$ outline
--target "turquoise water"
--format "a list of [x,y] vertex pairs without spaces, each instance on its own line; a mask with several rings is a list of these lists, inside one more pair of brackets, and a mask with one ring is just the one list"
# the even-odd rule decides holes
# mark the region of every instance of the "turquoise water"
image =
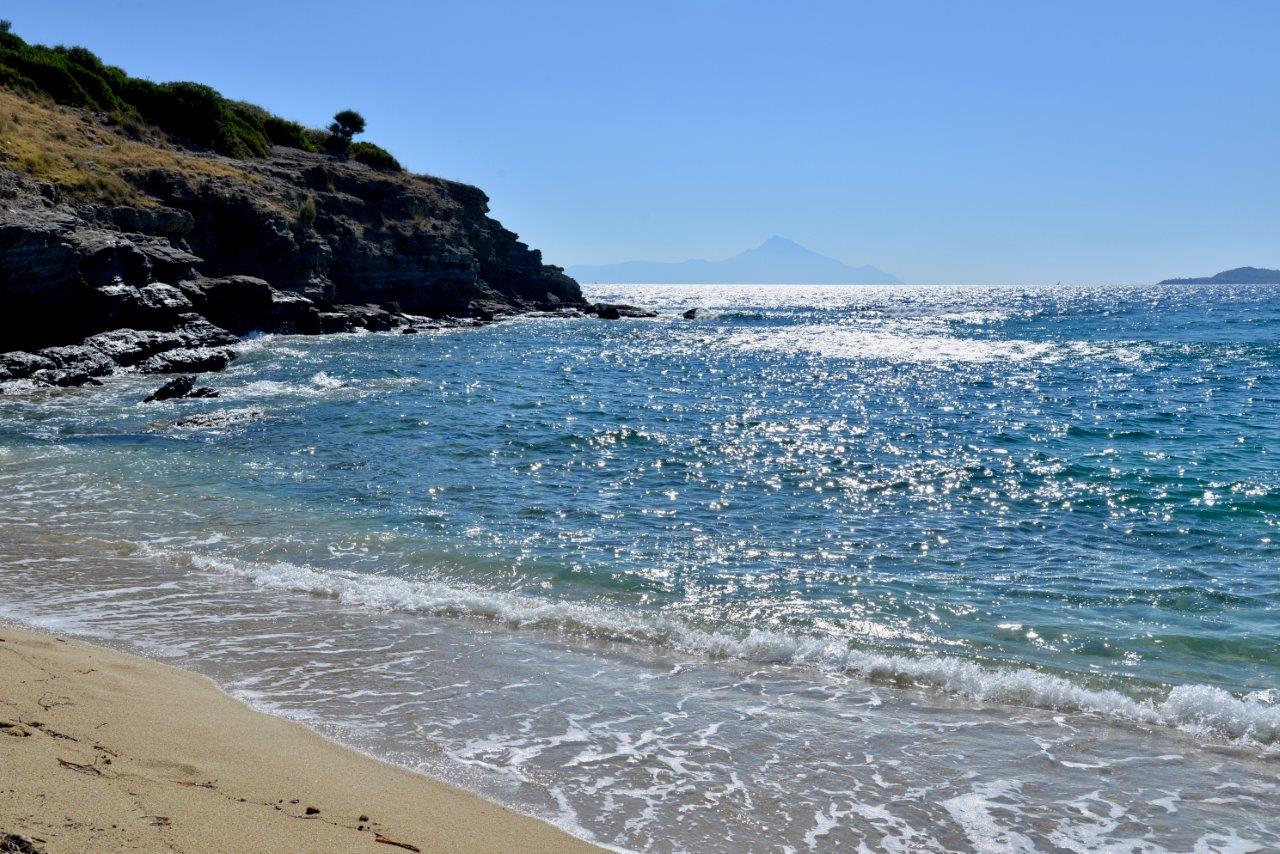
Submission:
[[[0,480],[11,511],[0,525],[5,612],[165,655],[185,656],[234,692],[373,751],[460,781],[606,843],[652,849],[883,847],[1093,847],[1127,840],[1154,847],[1280,845],[1275,787],[1280,701],[1280,287],[1002,288],[678,287],[597,288],[591,296],[658,307],[662,319],[613,322],[528,319],[435,334],[256,339],[214,384],[218,401],[139,405],[154,379],[124,376],[93,392],[9,392],[0,398]],[[184,414],[230,411],[229,423],[210,429],[174,426]],[[1041,767],[1057,739],[1089,754]],[[948,746],[915,755],[911,744],[942,727]],[[1251,792],[1219,804],[1223,782]],[[1164,755],[1182,757],[1168,769],[1143,764]],[[1080,820],[1110,815],[1081,837]]]

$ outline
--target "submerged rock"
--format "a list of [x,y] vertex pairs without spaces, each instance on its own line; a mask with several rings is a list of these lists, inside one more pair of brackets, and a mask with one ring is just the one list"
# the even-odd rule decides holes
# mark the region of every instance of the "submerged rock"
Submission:
[[681,315],[683,319],[690,320],[696,319],[698,313],[698,309],[696,308],[691,308],[685,311]]
[[218,392],[207,387],[195,387],[196,376],[187,375],[173,378],[142,401],[148,403],[174,399],[193,398],[210,398],[219,397]]
[[248,408],[244,409],[220,410],[213,412],[194,414],[173,422],[176,427],[192,429],[215,429],[260,420],[266,416],[263,410]]

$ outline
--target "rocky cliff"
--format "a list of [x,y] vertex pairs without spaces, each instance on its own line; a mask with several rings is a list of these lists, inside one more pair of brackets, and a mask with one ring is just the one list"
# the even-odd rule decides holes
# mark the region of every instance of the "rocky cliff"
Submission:
[[217,369],[234,356],[226,346],[252,330],[309,334],[360,329],[416,328],[444,318],[482,323],[504,314],[539,311],[571,314],[590,309],[576,283],[488,215],[487,197],[475,187],[433,177],[376,169],[346,157],[277,146],[261,157],[232,158],[164,136],[121,128],[104,114],[55,104],[0,88],[0,379],[62,385],[80,384],[121,367],[157,372]]

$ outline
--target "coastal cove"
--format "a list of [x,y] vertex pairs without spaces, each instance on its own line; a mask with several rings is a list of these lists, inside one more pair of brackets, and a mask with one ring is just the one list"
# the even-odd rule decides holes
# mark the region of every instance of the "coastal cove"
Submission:
[[1280,4],[922,3],[428,3],[291,0],[247,5],[57,0],[0,12],[0,854],[295,852],[744,854],[1252,854],[1280,849],[1280,180],[1276,61]]
[[1280,651],[1274,636],[1276,488],[1276,288],[1263,285],[1186,288],[620,287],[587,290],[586,302],[642,304],[659,317],[616,320],[531,316],[470,329],[247,338],[216,383],[220,399],[139,403],[156,380],[124,373],[86,390],[27,389],[0,397],[0,483],[12,508],[0,531],[0,616],[143,653],[211,677],[232,695],[378,757],[464,786],[592,841],[629,850],[801,850],[850,846],[927,850],[1138,845],[1154,851],[1280,845],[1274,814]]

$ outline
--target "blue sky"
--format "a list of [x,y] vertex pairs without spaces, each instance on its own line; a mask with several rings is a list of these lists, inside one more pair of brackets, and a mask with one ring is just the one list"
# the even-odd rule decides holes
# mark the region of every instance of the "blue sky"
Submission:
[[189,4],[155,0],[16,0],[3,8],[18,33],[32,42],[83,44],[141,77],[196,80],[307,123],[321,125],[339,108],[354,106],[368,118],[369,134],[411,168],[477,184],[491,195],[493,212],[556,264],[726,257],[778,233],[852,264],[871,263],[912,282],[1120,282],[1202,274],[1244,264],[1280,266],[1280,2],[781,2],[484,2],[265,0]]

